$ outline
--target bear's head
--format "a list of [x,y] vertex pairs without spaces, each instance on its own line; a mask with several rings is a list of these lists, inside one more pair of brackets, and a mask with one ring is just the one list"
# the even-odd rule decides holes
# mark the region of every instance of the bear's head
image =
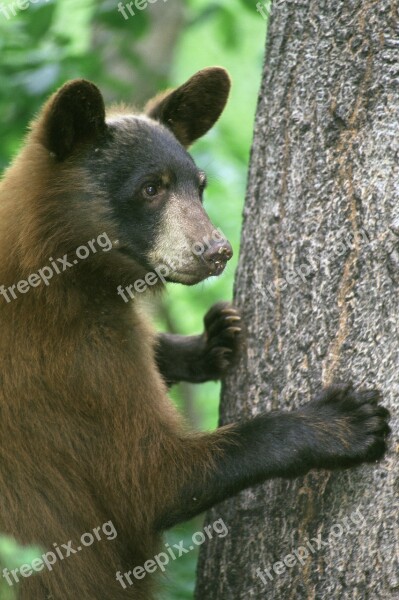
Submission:
[[106,114],[102,95],[95,85],[85,80],[74,80],[64,85],[48,102],[40,118],[40,140],[55,168],[62,172],[62,179],[66,182],[66,173],[80,172],[89,183],[73,183],[84,188],[85,212],[100,202],[103,210],[94,211],[98,215],[97,232],[111,230],[110,237],[113,241],[112,254],[117,253],[126,269],[131,262],[132,271],[151,271],[163,265],[166,280],[192,285],[212,275],[219,275],[232,255],[231,245],[213,225],[203,207],[202,199],[206,181],[205,173],[197,168],[187,148],[212,127],[225,107],[230,88],[230,80],[226,71],[218,66],[199,71],[183,85],[156,97],[147,104],[143,114],[136,115],[124,107],[115,109]]

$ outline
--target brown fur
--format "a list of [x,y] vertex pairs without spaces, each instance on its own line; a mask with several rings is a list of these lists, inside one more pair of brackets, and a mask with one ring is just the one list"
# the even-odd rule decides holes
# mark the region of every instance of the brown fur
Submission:
[[[0,532],[14,536],[22,544],[39,544],[47,552],[54,543],[77,542],[82,534],[111,519],[119,534],[114,541],[102,541],[55,565],[54,571],[35,574],[16,585],[20,600],[68,599],[101,600],[122,598],[147,599],[151,594],[147,578],[124,591],[115,579],[115,572],[131,569],[155,554],[160,537],[152,530],[155,516],[178,497],[180,483],[188,471],[199,474],[210,466],[222,433],[189,437],[179,416],[167,397],[165,385],[155,365],[152,333],[138,309],[122,302],[115,293],[117,285],[134,281],[142,272],[131,273],[131,265],[110,253],[96,256],[53,278],[49,286],[40,285],[10,303],[0,302],[1,343],[0,408]],[[33,126],[22,152],[6,173],[0,188],[0,283],[7,287],[27,277],[55,258],[75,249],[105,230],[115,244],[118,237],[101,197],[84,209],[84,199],[90,194],[90,183],[80,164],[79,152],[66,162],[56,162],[46,149],[44,126],[52,112],[52,98]]]
[[264,413],[209,434],[190,435],[167,395],[165,381],[202,381],[223,375],[226,354],[234,356],[237,313],[233,308],[215,304],[205,318],[205,335],[176,340],[176,336],[155,336],[135,303],[126,303],[117,295],[117,287],[131,285],[166,259],[188,246],[190,255],[170,272],[171,281],[192,284],[221,271],[232,254],[228,241],[219,239],[198,257],[191,250],[192,243],[212,234],[213,227],[201,204],[201,175],[184,148],[205,132],[218,118],[226,102],[230,83],[227,73],[218,67],[201,71],[181,87],[152,103],[148,109],[153,120],[125,115],[105,122],[102,95],[92,83],[80,80],[68,84],[50,99],[34,124],[21,153],[0,183],[0,285],[9,288],[65,254],[71,260],[77,248],[106,233],[113,249],[92,254],[75,265],[9,302],[0,286],[0,532],[12,535],[22,544],[39,544],[44,552],[55,550],[53,544],[79,544],[81,536],[111,521],[117,532],[116,539],[98,541],[43,571],[24,578],[18,583],[19,600],[148,600],[153,597],[149,575],[123,590],[115,572],[125,573],[153,558],[159,546],[159,531],[191,517],[250,486],[272,477],[295,477],[315,468],[345,468],[380,459],[386,450],[389,412],[379,404],[378,390],[355,390],[351,385],[331,386],[303,408],[290,412]]

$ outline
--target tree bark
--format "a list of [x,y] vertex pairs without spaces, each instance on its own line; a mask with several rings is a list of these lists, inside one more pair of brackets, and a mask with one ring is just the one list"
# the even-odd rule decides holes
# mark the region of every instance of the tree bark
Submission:
[[196,594],[197,600],[279,599],[374,600],[399,599],[399,455],[397,410],[399,386],[399,218],[399,28],[397,0],[288,0],[275,3],[269,26],[266,57],[256,119],[238,271],[236,276],[235,303],[242,312],[247,329],[247,348],[237,369],[226,379],[222,395],[221,420],[223,424],[267,410],[296,407],[310,399],[324,385],[337,381],[351,381],[360,386],[378,386],[393,417],[389,455],[380,463],[342,472],[313,471],[297,480],[275,480],[245,492],[209,512],[208,522],[223,518],[230,533],[203,546],[200,556]]

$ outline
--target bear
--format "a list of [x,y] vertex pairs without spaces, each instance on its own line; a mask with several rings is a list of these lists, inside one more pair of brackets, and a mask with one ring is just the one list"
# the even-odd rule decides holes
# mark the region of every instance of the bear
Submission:
[[242,323],[233,305],[219,302],[207,312],[202,335],[186,337],[155,333],[140,305],[141,294],[161,292],[168,282],[192,285],[223,272],[233,252],[230,243],[208,218],[202,202],[207,179],[188,152],[189,146],[216,124],[227,102],[231,84],[229,74],[219,66],[201,70],[182,85],[153,98],[141,112],[122,105],[106,109],[97,85],[82,79],[68,82],[52,95],[31,125],[22,150],[5,173],[0,184],[0,284],[1,361],[0,384],[0,532],[41,550],[35,562],[10,571],[4,567],[2,577],[17,591],[20,600],[60,600],[82,598],[86,600],[151,599],[156,592],[156,576],[133,577],[134,569],[156,556],[163,531],[270,477],[297,477],[315,468],[340,469],[378,460],[386,453],[389,415],[376,389],[356,389],[350,384],[334,384],[297,410],[265,413],[203,433],[191,433],[168,397],[169,386],[181,380],[199,382],[221,378],[242,350]]

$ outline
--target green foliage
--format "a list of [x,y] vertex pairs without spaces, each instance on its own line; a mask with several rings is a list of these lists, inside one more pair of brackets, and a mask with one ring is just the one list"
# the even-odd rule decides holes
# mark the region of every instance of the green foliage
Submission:
[[[225,66],[232,75],[233,85],[231,98],[220,123],[202,140],[195,145],[192,152],[199,166],[207,172],[209,181],[205,205],[215,225],[221,228],[231,241],[235,254],[225,273],[218,279],[212,279],[192,288],[171,285],[165,300],[168,313],[168,322],[173,324],[177,332],[188,334],[202,331],[202,316],[216,300],[232,298],[233,274],[238,258],[241,215],[244,200],[246,175],[264,48],[265,23],[256,10],[256,0],[225,0],[211,3],[204,0],[187,0],[184,4],[185,19],[169,73],[156,74],[156,87],[180,84],[197,70],[213,64]],[[121,63],[129,65],[143,84],[149,76],[152,57],[143,56],[136,45],[146,41],[151,32],[150,10],[141,11],[126,21],[118,11],[116,0],[59,0],[55,2],[42,0],[7,20],[0,12],[0,113],[2,117],[0,125],[0,170],[6,167],[21,145],[28,123],[50,93],[67,80],[76,77],[87,77],[103,88],[111,89],[114,97],[120,100],[135,100],[130,81],[118,74],[117,63],[112,70],[106,66],[106,54],[110,49],[97,46],[93,52],[93,39],[101,28],[106,28],[111,39],[111,46]],[[166,600],[192,599],[196,551],[171,563],[166,574]],[[209,383],[192,390],[196,400],[197,425],[201,430],[216,427],[219,390],[219,384]],[[0,564],[20,565],[27,560],[9,540],[0,540]],[[200,529],[200,519],[170,533],[171,538],[182,539]],[[176,402],[184,408],[184,396],[178,386],[171,394]],[[1,600],[11,600],[10,587],[6,590],[0,589]],[[167,321],[160,315],[157,319],[160,328],[167,329]],[[155,12],[157,3],[150,8]]]
[[[12,539],[8,537],[0,537],[0,576],[2,575],[4,567],[10,570],[18,568],[23,564],[30,563],[36,558],[42,554],[42,551],[37,548],[25,548],[21,547]],[[0,596],[1,600],[16,600],[17,596],[16,595],[17,586],[16,582],[12,587],[1,576],[0,581]]]
[[[175,561],[170,562],[164,576],[161,580],[163,591],[162,596],[163,600],[184,600],[191,599],[193,595],[195,581],[193,574],[194,574],[199,551],[199,547],[197,545],[194,550],[180,557],[177,557]],[[193,532],[201,531],[202,527],[202,518],[197,518],[191,521],[173,529],[166,535],[166,540],[173,550],[173,544],[178,545],[182,540],[184,543],[184,548],[188,549],[193,546],[192,541]]]

